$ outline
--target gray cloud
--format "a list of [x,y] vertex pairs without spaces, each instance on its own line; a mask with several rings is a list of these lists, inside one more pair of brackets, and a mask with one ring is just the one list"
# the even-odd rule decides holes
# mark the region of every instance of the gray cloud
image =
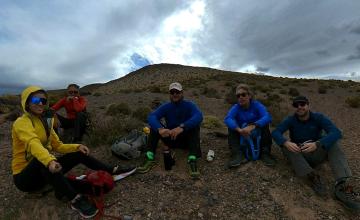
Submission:
[[350,61],[353,60],[355,60],[360,59],[360,46],[359,44],[356,48],[356,53],[347,57],[346,59]]

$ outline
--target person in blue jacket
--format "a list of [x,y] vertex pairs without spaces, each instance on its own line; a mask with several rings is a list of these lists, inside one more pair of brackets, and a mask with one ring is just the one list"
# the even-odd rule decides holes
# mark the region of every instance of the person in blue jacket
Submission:
[[[325,196],[327,192],[324,182],[318,173],[313,169],[322,163],[327,159],[329,160],[331,168],[337,182],[347,177],[351,177],[351,172],[344,154],[337,142],[341,139],[342,135],[340,130],[324,115],[320,113],[310,111],[309,100],[304,96],[299,96],[294,98],[292,104],[295,110],[295,114],[287,117],[280,123],[272,133],[272,135],[277,145],[281,147],[282,151],[291,163],[292,167],[297,175],[301,177],[307,177],[311,184],[311,186],[315,193],[321,196]],[[289,130],[289,138],[284,137],[283,133]]]
[[146,158],[144,164],[136,170],[140,173],[146,173],[153,167],[156,165],[155,158],[155,154],[159,139],[161,139],[165,145],[163,150],[165,169],[169,171],[175,163],[172,153],[170,152],[170,148],[175,147],[185,147],[189,149],[188,161],[190,176],[193,178],[198,178],[200,174],[197,165],[197,158],[201,157],[200,140],[200,125],[203,119],[202,114],[196,105],[192,102],[184,99],[182,84],[175,82],[170,84],[169,89],[170,101],[160,106],[148,116],[148,122],[150,126],[150,132],[148,142],[148,149],[146,153]]
[[275,161],[270,154],[271,150],[272,140],[269,128],[272,118],[265,106],[258,101],[253,99],[252,93],[248,85],[244,84],[239,84],[236,89],[236,94],[238,103],[232,106],[225,118],[224,121],[228,128],[228,142],[231,152],[231,158],[228,164],[229,168],[240,166],[241,164],[247,162],[244,155],[246,146],[240,144],[240,137],[244,138],[250,136],[257,128],[261,133],[260,148],[261,160],[268,166],[275,166]]

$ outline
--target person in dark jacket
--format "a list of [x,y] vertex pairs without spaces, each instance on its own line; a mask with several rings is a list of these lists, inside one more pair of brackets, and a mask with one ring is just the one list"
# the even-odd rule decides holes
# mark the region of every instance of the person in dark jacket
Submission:
[[244,138],[249,136],[257,129],[261,132],[260,146],[261,158],[265,165],[271,166],[275,165],[275,160],[270,156],[272,140],[269,128],[269,125],[272,119],[265,106],[258,101],[253,99],[252,93],[247,84],[239,84],[236,89],[236,94],[238,101],[238,103],[232,106],[225,118],[224,121],[228,128],[228,142],[231,152],[232,157],[228,164],[228,168],[240,166],[241,164],[246,162],[244,155],[246,146],[240,144],[240,137]]
[[74,128],[73,135],[71,142],[75,143],[77,142],[81,142],[84,134],[86,130],[87,113],[86,112],[87,101],[85,97],[81,96],[79,91],[80,87],[76,84],[70,84],[67,88],[67,95],[61,99],[50,108],[57,111],[64,107],[66,111],[66,118],[57,113],[56,115],[59,121],[58,127],[65,129]]
[[[334,176],[337,182],[352,175],[345,156],[338,143],[342,136],[341,131],[335,126],[333,122],[324,115],[320,113],[310,111],[309,100],[303,96],[294,97],[292,104],[295,110],[295,114],[286,118],[280,123],[272,133],[272,135],[275,141],[281,148],[283,153],[289,160],[295,172],[299,176],[304,176],[308,178],[315,193],[321,196],[325,196],[327,193],[326,187],[321,177],[313,168],[328,159]],[[285,131],[289,130],[289,139],[283,136]]]
[[161,139],[165,145],[163,149],[165,168],[167,171],[174,165],[175,161],[169,148],[176,147],[185,147],[189,149],[188,160],[190,176],[193,178],[198,178],[200,174],[197,165],[197,158],[201,157],[200,140],[200,125],[203,119],[202,113],[194,103],[187,100],[184,100],[183,89],[181,84],[177,82],[170,84],[169,89],[170,101],[160,106],[148,116],[148,120],[150,127],[150,132],[148,142],[148,148],[146,154],[146,159],[143,165],[137,169],[139,173],[147,173],[152,167],[156,165],[155,158],[155,154],[159,139]]

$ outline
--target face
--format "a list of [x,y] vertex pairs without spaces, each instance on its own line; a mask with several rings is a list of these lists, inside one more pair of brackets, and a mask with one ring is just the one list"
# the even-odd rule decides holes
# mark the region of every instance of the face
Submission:
[[303,117],[308,115],[309,111],[309,104],[305,102],[298,102],[293,105],[293,106],[295,109],[295,114],[299,116],[299,117]]
[[245,90],[244,89],[240,89],[237,95],[237,99],[240,106],[244,106],[244,107],[248,106],[250,102],[250,98],[251,98],[249,93]]
[[28,102],[29,110],[32,114],[39,116],[44,112],[44,109],[47,103],[47,101],[46,97],[44,93],[36,93],[30,97]]
[[79,96],[79,90],[75,87],[69,87],[67,91],[69,97],[70,96]]
[[173,102],[177,102],[181,100],[183,97],[183,92],[181,91],[175,90],[177,89],[173,89],[169,91],[170,96],[170,100]]

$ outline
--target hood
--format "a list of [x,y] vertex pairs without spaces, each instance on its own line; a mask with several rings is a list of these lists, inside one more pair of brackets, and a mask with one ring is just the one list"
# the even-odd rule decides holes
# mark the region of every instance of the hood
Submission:
[[29,96],[33,93],[37,91],[42,91],[46,92],[40,87],[36,86],[30,86],[28,87],[22,92],[21,97],[21,105],[24,112],[27,113],[26,108],[25,109],[26,102]]

